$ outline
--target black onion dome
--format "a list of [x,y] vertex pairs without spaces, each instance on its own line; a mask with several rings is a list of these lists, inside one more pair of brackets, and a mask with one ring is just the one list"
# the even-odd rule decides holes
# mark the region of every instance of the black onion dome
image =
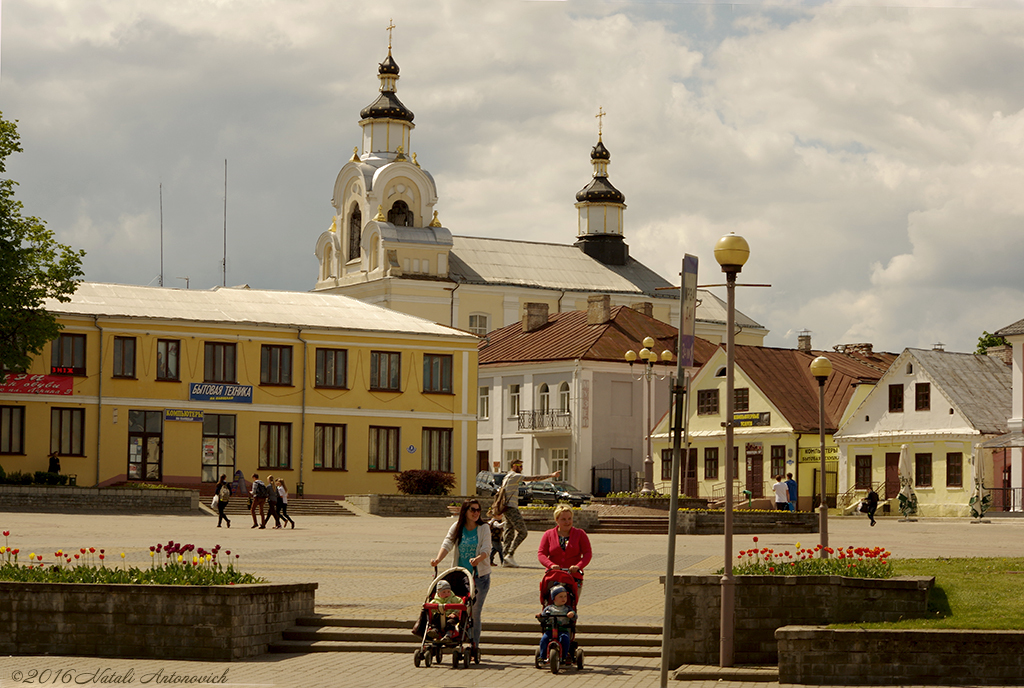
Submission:
[[390,53],[382,63],[379,63],[379,74],[384,75],[384,74],[395,75],[399,75],[399,67]]
[[601,141],[600,141],[593,147],[591,157],[592,160],[604,160],[606,161],[610,160],[610,153]]
[[624,195],[610,183],[606,177],[594,177],[590,183],[576,194],[576,200],[579,202],[603,202],[624,203],[625,199]]
[[370,105],[360,111],[360,116],[365,119],[368,118],[386,118],[402,120],[412,122],[414,118],[414,113],[404,106],[393,91],[385,91]]

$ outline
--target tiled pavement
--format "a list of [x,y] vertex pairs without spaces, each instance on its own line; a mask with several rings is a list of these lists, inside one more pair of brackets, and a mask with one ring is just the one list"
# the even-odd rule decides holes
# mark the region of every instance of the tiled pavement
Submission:
[[[171,539],[209,548],[216,544],[241,555],[239,566],[275,582],[318,581],[318,612],[341,616],[412,620],[433,574],[429,565],[451,520],[438,518],[311,517],[300,520],[295,531],[253,530],[237,517],[232,528],[215,529],[216,518],[203,515],[170,516],[65,515],[0,513],[0,530],[11,530],[10,545],[43,553],[60,548],[103,547],[116,563],[124,550],[128,563],[147,564],[149,546]],[[526,688],[556,685],[658,687],[660,673],[657,659],[594,658],[581,674],[569,669],[557,676],[533,668],[531,657],[486,657],[486,621],[524,621],[537,612],[537,586],[542,572],[533,555],[540,535],[532,532],[517,557],[524,568],[495,570],[484,613],[484,664],[457,672],[448,665],[416,669],[407,654],[374,653],[352,654],[269,655],[236,663],[187,662],[151,660],[106,660],[70,657],[0,657],[0,686],[100,684],[104,675],[90,676],[103,668],[122,676],[131,669],[131,681],[114,685],[140,686],[165,682],[171,671],[181,676],[227,676],[226,686],[340,686],[355,688],[383,686],[494,686]],[[594,535],[592,540],[596,553],[581,597],[582,622],[660,624],[664,603],[658,576],[664,574],[665,536]],[[1024,520],[994,519],[988,525],[932,518],[904,524],[893,518],[883,519],[872,529],[863,518],[830,519],[830,545],[885,546],[897,556],[1024,556]],[[709,572],[723,565],[722,536],[679,536],[675,572]],[[818,534],[806,535],[761,535],[759,544],[784,549],[818,542]],[[736,681],[727,673],[720,678],[673,682],[672,686],[778,686],[777,682]],[[735,536],[735,550],[751,547],[751,536]]]

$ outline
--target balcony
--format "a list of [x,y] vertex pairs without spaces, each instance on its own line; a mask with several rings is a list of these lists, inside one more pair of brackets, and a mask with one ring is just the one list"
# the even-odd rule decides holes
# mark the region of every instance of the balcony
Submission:
[[571,434],[571,414],[567,411],[552,411],[523,411],[518,414],[518,431],[526,433],[539,433],[557,435],[566,435]]

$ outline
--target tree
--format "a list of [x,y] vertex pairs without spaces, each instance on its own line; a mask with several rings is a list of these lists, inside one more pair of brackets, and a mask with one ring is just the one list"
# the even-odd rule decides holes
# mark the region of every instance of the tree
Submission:
[[1001,346],[1006,344],[1006,340],[1002,337],[994,335],[984,330],[982,336],[979,336],[977,348],[975,353],[981,355],[987,354],[986,353],[987,348]]
[[[39,218],[22,215],[23,203],[14,199],[15,180],[0,177],[0,369],[21,372],[28,368],[33,357],[41,353],[46,343],[56,338],[61,328],[54,315],[45,309],[43,301],[49,297],[62,302],[69,301],[83,275],[82,262],[85,252],[58,243]],[[0,112],[0,176],[6,172],[6,160],[11,154],[22,151],[15,121],[6,121]]]

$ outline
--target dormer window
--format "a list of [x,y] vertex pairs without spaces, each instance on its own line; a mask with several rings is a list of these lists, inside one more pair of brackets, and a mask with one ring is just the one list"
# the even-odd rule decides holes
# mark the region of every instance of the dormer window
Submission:
[[414,226],[414,222],[413,213],[405,201],[397,200],[390,208],[387,216],[388,222],[396,226],[401,226],[410,227]]

